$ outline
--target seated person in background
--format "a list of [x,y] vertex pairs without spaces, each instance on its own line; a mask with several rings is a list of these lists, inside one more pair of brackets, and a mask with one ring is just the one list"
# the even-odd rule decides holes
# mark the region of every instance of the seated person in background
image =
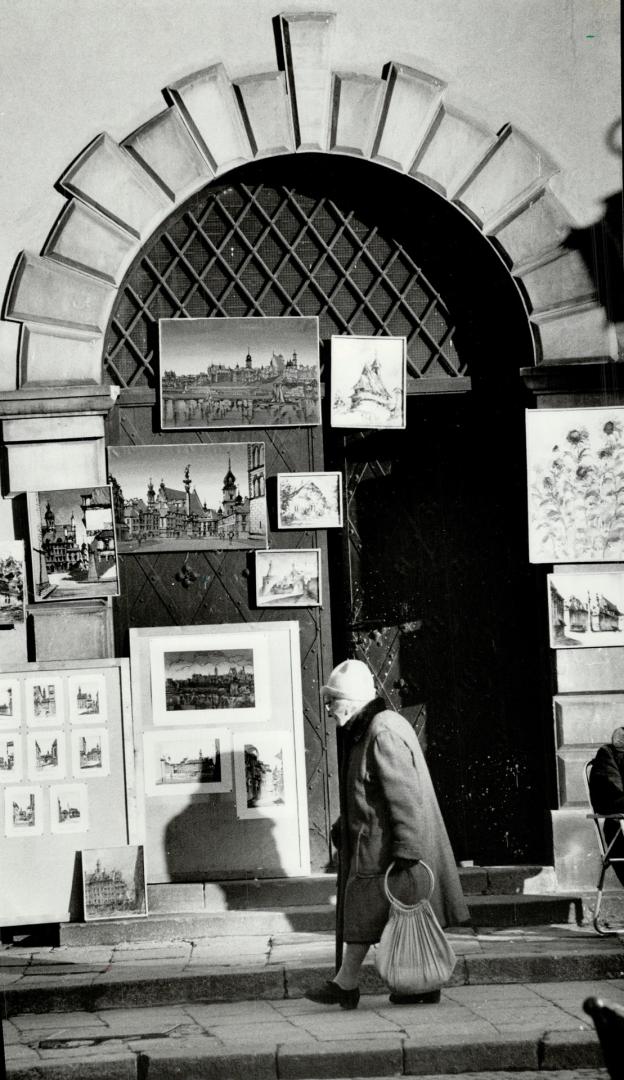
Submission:
[[[589,779],[590,798],[595,814],[609,814],[624,813],[624,727],[619,727],[612,733],[611,742],[600,747],[595,756]],[[604,833],[608,844],[618,832],[622,832],[619,820],[610,821],[604,822]],[[624,857],[624,832],[610,851],[610,857]],[[613,864],[613,869],[621,883],[624,885],[624,862]]]

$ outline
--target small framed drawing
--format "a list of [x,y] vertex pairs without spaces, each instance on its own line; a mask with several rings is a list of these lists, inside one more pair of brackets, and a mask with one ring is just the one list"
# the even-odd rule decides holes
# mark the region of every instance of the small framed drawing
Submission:
[[23,768],[21,746],[21,736],[19,732],[10,733],[0,732],[0,783],[15,783],[21,781],[23,777]]
[[33,785],[5,788],[4,802],[5,818],[5,837],[39,836],[43,834],[43,818],[42,791],[41,787]]
[[342,526],[342,476],[340,472],[313,472],[309,473],[280,473],[277,477],[278,507],[278,529],[321,529]]
[[595,572],[589,571],[574,573],[553,573],[548,575],[548,585],[550,644],[552,649],[571,648],[592,648],[624,645],[624,572]]
[[150,656],[153,721],[155,725],[179,725],[265,721],[269,712],[269,664],[266,637],[256,633],[226,634],[218,633],[179,637],[154,637],[150,643]]
[[28,732],[28,775],[31,780],[42,780],[66,778],[65,735],[62,726],[54,729]]
[[108,732],[102,729],[86,728],[73,728],[70,732],[72,756],[72,773],[75,778],[90,779],[99,776],[108,776],[110,771]]
[[234,748],[236,803],[238,819],[271,818],[295,815],[297,811],[296,802],[296,784],[292,735],[289,731],[259,729],[258,733],[234,733]]
[[20,683],[18,679],[0,677],[0,730],[5,729],[13,729],[19,726],[21,719],[21,706]]
[[88,809],[87,788],[86,784],[68,784],[64,785],[52,785],[49,790],[50,806],[50,824],[52,833],[57,834],[84,832],[88,831]]
[[84,914],[85,921],[91,921],[120,918],[142,917],[147,915],[147,897],[143,845],[125,847],[88,849],[81,852]]
[[105,722],[107,717],[106,708],[106,686],[104,676],[88,672],[83,675],[70,677],[68,681],[69,711],[70,720],[74,723]]
[[28,727],[53,727],[63,723],[64,718],[63,689],[62,679],[42,672],[39,677],[25,681],[26,707],[26,714]]
[[231,743],[231,734],[224,729],[205,728],[183,731],[150,731],[143,735],[145,790],[147,795],[160,796],[174,796],[228,792],[232,790]]
[[320,549],[274,549],[256,552],[256,602],[258,607],[304,607],[321,606],[321,586]]
[[331,336],[331,399],[330,418],[332,427],[345,428],[401,429],[406,428],[406,337]]

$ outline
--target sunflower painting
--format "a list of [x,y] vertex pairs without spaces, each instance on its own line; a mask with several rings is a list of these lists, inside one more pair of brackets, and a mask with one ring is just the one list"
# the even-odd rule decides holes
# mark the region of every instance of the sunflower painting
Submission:
[[534,563],[609,562],[624,561],[624,407],[527,411],[527,440],[530,561]]

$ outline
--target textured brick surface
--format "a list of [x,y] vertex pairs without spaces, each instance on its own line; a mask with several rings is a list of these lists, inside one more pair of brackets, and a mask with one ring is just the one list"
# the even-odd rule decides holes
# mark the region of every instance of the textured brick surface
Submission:
[[597,1067],[603,1064],[602,1056],[597,1037],[593,1031],[566,1031],[548,1032],[543,1040],[541,1048],[541,1064],[544,1069],[569,1069],[583,1067]]

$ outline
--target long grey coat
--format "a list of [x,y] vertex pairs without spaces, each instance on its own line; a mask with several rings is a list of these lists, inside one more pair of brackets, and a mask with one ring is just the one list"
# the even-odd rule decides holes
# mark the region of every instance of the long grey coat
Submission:
[[[454,858],[426,763],[416,735],[409,723],[397,713],[385,709],[383,701],[378,699],[367,704],[342,730],[342,757],[340,777],[340,818],[331,832],[339,852],[337,936],[345,942],[373,943],[378,941],[390,913],[383,886],[384,873],[394,858],[423,859],[436,876],[432,905],[442,925],[457,925],[469,921],[469,913],[464,899]],[[414,883],[420,885],[420,895],[424,895],[425,878],[421,869],[408,873],[390,875],[391,891],[405,902],[415,902]]]

